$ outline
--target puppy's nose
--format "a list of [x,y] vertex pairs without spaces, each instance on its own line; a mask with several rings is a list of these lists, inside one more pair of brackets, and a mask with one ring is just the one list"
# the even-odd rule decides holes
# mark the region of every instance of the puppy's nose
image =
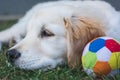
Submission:
[[13,63],[13,62],[21,56],[21,53],[14,49],[7,51],[6,55],[8,59],[8,61]]

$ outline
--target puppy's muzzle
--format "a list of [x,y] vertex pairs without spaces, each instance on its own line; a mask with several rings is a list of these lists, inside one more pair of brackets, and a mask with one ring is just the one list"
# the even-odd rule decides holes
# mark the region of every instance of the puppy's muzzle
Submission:
[[10,63],[14,63],[16,59],[17,60],[21,55],[21,53],[14,49],[7,51],[6,54],[7,58]]

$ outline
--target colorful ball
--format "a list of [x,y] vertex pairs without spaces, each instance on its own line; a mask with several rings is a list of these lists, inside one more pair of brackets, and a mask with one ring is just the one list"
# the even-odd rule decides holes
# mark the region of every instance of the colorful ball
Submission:
[[85,71],[88,75],[91,75],[95,77],[96,76],[103,76],[101,75],[108,76],[112,76],[116,74],[119,74],[120,72],[120,43],[114,39],[110,37],[99,37],[95,39],[88,43],[84,49],[82,56],[82,64]]

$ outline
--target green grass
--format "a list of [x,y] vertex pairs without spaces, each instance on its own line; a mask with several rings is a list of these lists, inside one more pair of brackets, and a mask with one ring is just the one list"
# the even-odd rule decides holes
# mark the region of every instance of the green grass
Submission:
[[[3,46],[3,48],[1,52],[0,53],[0,80],[92,80],[94,79],[90,77],[85,74],[85,72],[84,72],[77,68],[78,69],[73,69],[73,70],[68,67],[67,65],[65,66],[58,66],[56,69],[50,70],[46,72],[44,72],[38,69],[39,70],[27,71],[18,69],[8,64],[6,58],[5,54],[7,49],[9,48],[7,46]],[[3,21],[1,22],[0,23],[0,30],[2,30],[9,27],[17,21]],[[120,75],[118,75],[113,78],[111,79],[114,80],[120,80]],[[104,76],[103,80],[109,80],[109,78],[105,77]]]

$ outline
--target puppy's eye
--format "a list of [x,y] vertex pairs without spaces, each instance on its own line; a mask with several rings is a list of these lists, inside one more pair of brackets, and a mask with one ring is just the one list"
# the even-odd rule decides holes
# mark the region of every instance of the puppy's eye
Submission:
[[16,43],[15,39],[11,39],[9,42],[9,47],[13,47],[17,42]]
[[43,30],[41,31],[41,35],[42,39],[44,37],[50,37],[55,35],[51,32],[47,30]]

